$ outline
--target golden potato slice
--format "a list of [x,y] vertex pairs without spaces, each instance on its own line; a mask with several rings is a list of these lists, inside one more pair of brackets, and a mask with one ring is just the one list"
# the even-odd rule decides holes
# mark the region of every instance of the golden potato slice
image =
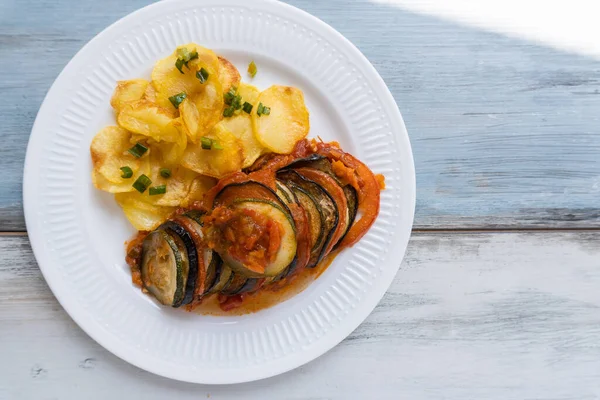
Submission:
[[160,175],[160,171],[163,166],[157,163],[151,163],[151,173],[149,177],[152,181],[152,186],[166,185],[166,193],[161,195],[154,195],[150,196],[148,191],[144,193],[147,197],[147,201],[155,205],[177,207],[181,205],[188,196],[194,179],[198,177],[197,173],[181,166],[176,166],[169,168],[171,175],[169,178],[165,178]]
[[[244,154],[244,160],[242,168],[245,168],[253,164],[256,160],[266,150],[256,138],[253,131],[251,116],[245,112],[242,111],[228,118],[223,118],[219,124],[227,130],[234,134],[242,143]],[[247,102],[253,105],[253,109],[257,107],[257,99],[260,93],[256,87],[244,83],[240,83],[237,93],[242,97],[242,103]]]
[[309,131],[309,113],[305,105],[302,91],[296,88],[283,86],[273,85],[261,93],[257,101],[270,108],[270,115],[257,115],[258,104],[255,105],[252,112],[252,119],[254,130],[256,137],[261,144],[270,150],[276,153],[286,154],[291,152],[298,141],[306,137]]
[[198,173],[216,178],[220,178],[231,173],[241,170],[244,158],[242,144],[233,134],[220,125],[216,125],[206,137],[217,141],[219,145],[224,149],[220,150],[214,149],[208,150],[202,149],[200,145],[188,146],[185,151],[181,160],[182,165]]
[[213,128],[222,118],[224,103],[222,88],[218,79],[210,79],[203,85],[203,90],[191,96],[191,100],[195,104],[199,114],[198,129],[196,132],[196,138],[199,138],[208,134]]
[[157,141],[161,141],[176,142],[180,136],[178,131],[172,121],[176,116],[174,112],[159,106],[146,100],[142,99],[134,102],[125,104],[119,113],[117,119],[118,125],[129,131],[149,137]]
[[219,71],[219,79],[224,93],[228,92],[232,86],[237,87],[240,83],[241,77],[239,72],[235,66],[223,57],[219,56],[218,58],[220,66]]
[[202,200],[206,192],[216,185],[217,179],[210,177],[202,175],[196,175],[196,178],[192,182],[190,189],[187,196],[181,201],[180,206],[183,207],[190,207],[194,202]]
[[131,192],[135,190],[132,185],[135,180],[135,176],[130,179],[122,179],[122,181],[118,183],[113,183],[108,180],[101,174],[96,170],[92,170],[92,183],[97,189],[105,191],[111,193],[122,193]]
[[[216,54],[211,50],[205,48],[194,43],[188,43],[177,48],[172,54],[167,57],[160,60],[156,63],[151,75],[153,84],[156,91],[156,103],[164,107],[174,109],[168,98],[184,91],[188,96],[194,93],[201,90],[203,86],[195,75],[203,66],[209,73],[209,81],[211,77],[218,78],[219,65],[219,61]],[[178,49],[186,48],[189,53],[196,51],[199,57],[188,62],[188,66],[182,66],[183,75],[175,66],[179,55]]]
[[[127,166],[131,168],[135,177],[144,166],[146,155],[141,158],[137,158],[127,151],[132,147],[131,138],[131,133],[117,126],[107,126],[95,135],[92,141],[90,148],[90,152],[93,166],[95,179],[94,183],[98,189],[114,192],[132,191],[131,184],[128,179],[124,182],[120,168]],[[103,179],[95,175],[101,175]],[[108,183],[115,184],[110,186]]]
[[155,103],[156,103],[156,90],[153,85],[151,81],[150,84],[147,85],[146,89],[142,98],[150,102]]
[[189,139],[192,143],[198,143],[198,134],[200,123],[201,117],[197,107],[195,103],[187,97],[179,106],[180,113],[183,127]]
[[135,229],[143,231],[150,231],[155,229],[171,215],[175,211],[176,207],[165,207],[152,204],[147,201],[148,196],[147,192],[142,194],[136,191],[129,193],[118,193],[114,195],[117,202],[122,208],[127,218]]
[[188,144],[187,136],[184,130],[183,123],[180,117],[173,120],[171,123],[175,128],[174,135],[176,135],[173,142],[165,142],[167,141],[158,142],[152,141],[150,144],[151,148],[153,149],[162,156],[162,163],[167,166],[172,165],[179,164],[182,156]]
[[135,101],[140,100],[144,95],[148,86],[150,86],[148,81],[143,79],[135,79],[131,80],[118,81],[110,103],[117,113],[126,104]]

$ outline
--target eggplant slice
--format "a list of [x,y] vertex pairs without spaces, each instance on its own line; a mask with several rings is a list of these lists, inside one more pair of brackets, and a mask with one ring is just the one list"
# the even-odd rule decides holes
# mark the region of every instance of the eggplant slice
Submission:
[[[322,237],[317,246],[312,248],[311,257],[308,266],[313,268],[326,256],[325,251],[331,241],[339,222],[339,214],[336,203],[326,190],[314,182],[301,176],[293,170],[286,170],[278,172],[277,176],[290,187],[302,189],[304,193],[310,196],[317,206],[316,209],[321,215],[318,217],[311,215],[311,220],[319,218],[321,222]],[[306,213],[310,213],[311,209],[305,208]]]

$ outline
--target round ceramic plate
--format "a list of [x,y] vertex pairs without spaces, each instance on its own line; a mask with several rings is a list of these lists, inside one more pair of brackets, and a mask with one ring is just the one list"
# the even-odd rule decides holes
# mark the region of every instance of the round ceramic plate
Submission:
[[[368,60],[343,36],[318,19],[291,6],[272,1],[222,0],[171,0],[142,8],[112,25],[88,43],[65,67],[45,98],[34,125],[28,147],[24,178],[24,206],[28,231],[34,253],[47,282],[65,310],[96,341],[121,358],[145,370],[174,379],[202,383],[237,383],[271,376],[296,368],[323,354],[345,338],[368,316],[392,282],[405,252],[412,225],[415,200],[415,176],[410,143],[400,113],[386,85]],[[246,66],[253,59],[260,70],[252,83],[263,89],[274,83],[302,88],[310,114],[311,129],[310,136],[339,141],[344,148],[386,177],[386,190],[382,192],[380,216],[368,233],[355,247],[343,251],[326,271],[303,292],[284,302],[251,315],[224,317],[202,316],[160,306],[132,285],[129,269],[124,261],[124,243],[134,232],[111,195],[95,190],[91,182],[90,142],[98,129],[115,123],[109,100],[117,80],[149,76],[154,62],[172,52],[177,45],[194,41],[232,60],[247,81]]]

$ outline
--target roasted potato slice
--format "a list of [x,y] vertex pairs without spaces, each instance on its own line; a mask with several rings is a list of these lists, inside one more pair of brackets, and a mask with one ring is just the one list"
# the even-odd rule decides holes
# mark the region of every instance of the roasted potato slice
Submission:
[[229,174],[240,170],[243,164],[244,157],[242,144],[237,137],[220,125],[216,125],[206,137],[216,141],[222,149],[216,149],[204,150],[200,145],[188,146],[185,151],[181,160],[182,165],[200,174],[207,175],[212,177],[219,178]]
[[217,179],[210,177],[202,175],[196,175],[196,178],[192,182],[190,189],[187,196],[181,201],[180,206],[183,207],[187,207],[191,206],[194,202],[202,200],[206,192],[216,185]]
[[150,231],[156,229],[159,225],[165,221],[167,217],[175,211],[176,207],[166,207],[153,204],[148,201],[148,193],[140,193],[135,191],[130,193],[119,193],[115,194],[115,199],[124,211],[125,215],[135,229],[143,231]]
[[180,136],[177,128],[173,122],[176,116],[175,112],[159,106],[144,99],[125,104],[119,113],[117,119],[119,126],[131,132],[147,136],[157,141],[163,141],[174,142],[178,141]]
[[[276,153],[287,154],[291,152],[298,141],[306,137],[309,131],[309,113],[305,105],[302,91],[296,88],[292,87],[273,85],[261,93],[255,106],[252,111],[252,120],[255,134],[257,139],[263,146]],[[257,112],[260,103],[270,108],[270,115],[258,115]]]
[[[218,76],[220,67],[217,55],[211,50],[205,48],[194,43],[188,43],[177,48],[172,54],[167,57],[160,60],[156,63],[151,75],[153,84],[156,91],[156,101],[160,106],[173,109],[173,106],[167,98],[183,92],[189,96],[197,92],[202,90],[205,84],[201,84],[195,73],[204,67],[209,74],[209,79],[218,80]],[[199,57],[189,61],[186,66],[182,67],[183,74],[176,67],[176,63],[179,57],[182,49],[186,49],[190,53],[197,52]]]
[[240,73],[235,66],[223,57],[219,56],[218,58],[220,66],[219,71],[219,79],[224,93],[228,92],[232,86],[238,87],[240,83],[241,79]]
[[143,96],[142,98],[150,102],[155,103],[156,103],[156,90],[153,85],[151,81],[147,86]]
[[182,125],[189,139],[193,143],[198,143],[198,132],[200,129],[200,124],[201,118],[200,114],[196,105],[190,98],[186,98],[179,106],[180,116],[181,114]]
[[110,103],[114,110],[118,113],[123,106],[128,103],[139,100],[144,96],[148,86],[150,86],[148,81],[144,79],[135,79],[129,80],[118,81]]
[[147,171],[147,154],[138,159],[127,151],[132,147],[131,138],[131,133],[117,126],[107,126],[95,135],[91,143],[90,150],[94,173],[94,184],[97,188],[114,193],[133,191],[131,179],[125,179],[120,176],[124,173],[120,168],[126,166],[132,169],[134,177],[142,171]]
[[[254,134],[251,117],[248,113],[241,111],[229,118],[225,118],[218,123],[235,135],[242,143],[244,151],[244,160],[242,168],[245,168],[253,164],[256,160],[265,150],[264,146],[257,140]],[[257,102],[260,92],[256,87],[241,82],[236,93],[242,97],[241,103],[247,102],[253,105],[253,109],[256,108]]]
[[210,78],[204,85],[203,90],[191,96],[191,100],[195,105],[198,111],[199,116],[198,125],[198,129],[196,132],[196,139],[197,139],[208,134],[213,128],[222,118],[224,103],[222,88],[218,79],[211,80]]

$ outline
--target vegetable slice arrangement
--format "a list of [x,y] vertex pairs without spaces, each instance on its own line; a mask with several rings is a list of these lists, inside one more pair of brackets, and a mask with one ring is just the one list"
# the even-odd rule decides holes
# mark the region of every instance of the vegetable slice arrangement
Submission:
[[[191,211],[175,215],[144,239],[141,246],[140,264],[143,286],[162,303],[176,307],[187,305],[191,310],[208,296],[219,293],[222,304],[235,297],[240,301],[246,294],[275,285],[279,287],[292,280],[294,275],[307,268],[313,268],[336,249],[344,247],[344,240],[351,231],[355,241],[365,234],[373,220],[356,231],[358,210],[362,206],[360,198],[373,198],[379,204],[380,187],[376,187],[371,193],[363,193],[362,181],[366,179],[377,180],[370,170],[363,176],[354,176],[358,189],[346,182],[347,174],[337,175],[333,166],[338,159],[327,155],[332,152],[351,162],[357,160],[334,145],[304,140],[298,143],[291,155],[267,155],[257,162],[258,168],[232,174],[220,180]],[[176,235],[186,246],[165,246],[164,234]],[[168,283],[156,282],[147,271],[155,271],[162,268],[162,273],[153,273]],[[156,288],[169,288],[168,296],[157,292]],[[195,267],[186,267],[186,260],[194,260]],[[180,247],[189,253],[177,256]],[[161,248],[168,256],[161,256]],[[200,275],[193,271],[204,271]]]
[[[311,126],[302,91],[293,87],[274,85],[262,91],[252,85],[242,82],[240,72],[228,60],[194,42],[177,47],[173,53],[155,64],[150,80],[134,79],[118,82],[110,103],[114,110],[117,126],[104,127],[93,139],[90,148],[93,167],[92,182],[96,188],[113,194],[129,220],[139,233],[129,246],[126,259],[132,270],[133,281],[164,305],[192,309],[216,294],[223,309],[241,303],[248,294],[269,288],[276,289],[293,282],[296,275],[321,263],[327,256],[355,243],[365,234],[378,216],[383,177],[376,177],[367,166],[340,148],[338,144],[305,139]],[[248,64],[247,75],[252,80],[259,68],[253,61]]]

